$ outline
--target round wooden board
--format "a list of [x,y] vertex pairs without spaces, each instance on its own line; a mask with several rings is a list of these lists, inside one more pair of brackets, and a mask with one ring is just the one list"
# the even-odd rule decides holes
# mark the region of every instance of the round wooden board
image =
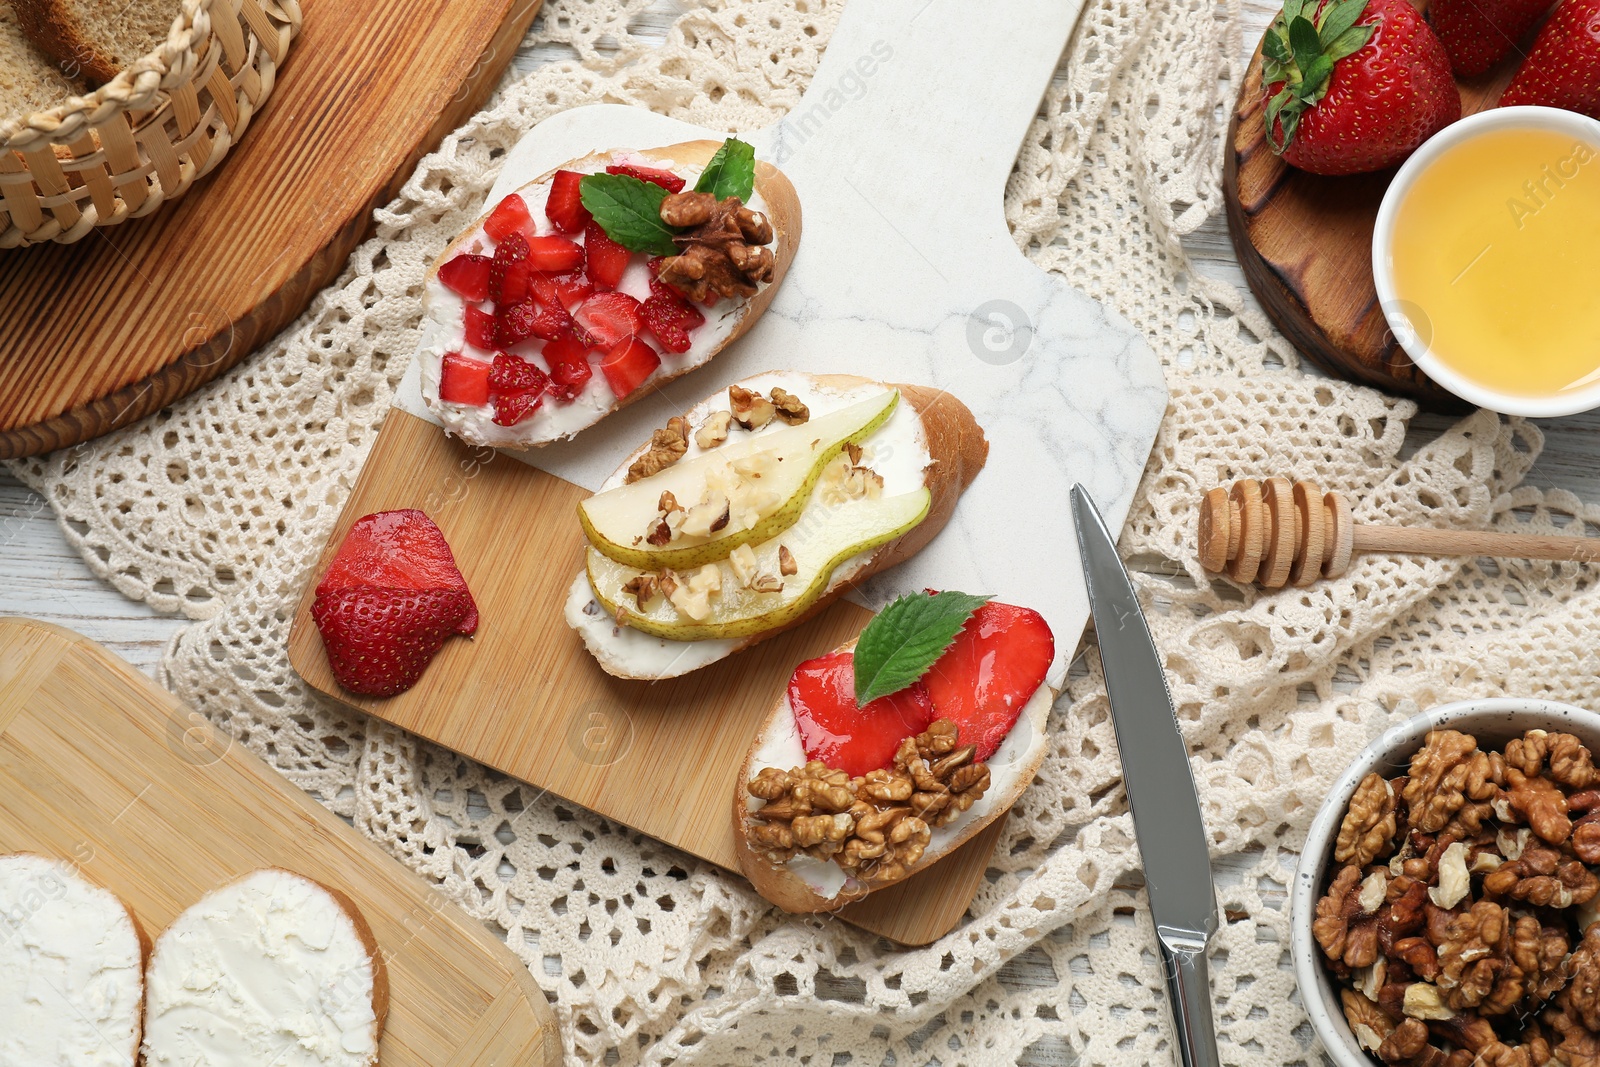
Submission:
[[183,199],[142,219],[99,230],[70,246],[49,244],[0,252],[0,459],[32,455],[78,443],[146,416],[228,370],[296,317],[337,274],[371,226],[372,208],[390,200],[422,154],[480,108],[540,7],[541,0],[303,0],[304,24],[272,95],[227,160]]
[[[1230,127],[1224,175],[1224,194],[1231,240],[1250,287],[1272,321],[1297,349],[1330,375],[1412,398],[1429,410],[1454,413],[1468,411],[1472,406],[1443,390],[1421,372],[1398,345],[1379,308],[1370,261],[1370,248],[1378,209],[1395,169],[1346,177],[1322,177],[1292,169],[1270,150],[1265,139],[1260,46],[1247,71]],[[1516,50],[1508,60],[1479,79],[1458,81],[1464,116],[1494,106],[1522,56]]]

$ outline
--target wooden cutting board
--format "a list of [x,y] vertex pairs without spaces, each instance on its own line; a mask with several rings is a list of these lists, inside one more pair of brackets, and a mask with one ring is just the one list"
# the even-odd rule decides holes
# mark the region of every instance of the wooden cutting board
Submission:
[[74,862],[85,876],[123,898],[153,937],[204,894],[264,866],[282,866],[349,894],[371,926],[387,966],[393,999],[380,1051],[383,1067],[557,1067],[563,1050],[553,1014],[523,963],[482,925],[210,724],[107,650],[70,631],[25,619],[0,616],[0,852],[29,851]]
[[76,443],[140,419],[223,373],[298,316],[315,294],[338,275],[352,249],[370,232],[373,207],[390,200],[419,158],[483,104],[540,7],[541,0],[303,0],[304,23],[271,97],[224,163],[175,204],[64,246],[50,244],[0,253],[0,459],[33,455]]
[[[310,616],[311,588],[299,606],[290,641],[291,663],[318,690],[724,867],[735,865],[731,813],[742,755],[797,663],[855,636],[870,613],[842,601],[798,629],[679,680],[653,684],[616,680],[599,670],[562,618],[565,596],[583,561],[575,507],[655,426],[733,381],[773,368],[850,373],[947,389],[971,409],[991,442],[990,459],[939,536],[917,556],[873,580],[866,602],[929,586],[985,593],[1041,610],[1054,630],[1063,670],[1089,617],[1068,501],[1073,482],[1086,484],[1114,528],[1122,525],[1168,401],[1158,359],[1132,325],[1022,256],[1007,230],[1002,208],[1005,183],[1082,6],[1074,0],[993,0],[975,21],[965,0],[851,0],[805,96],[780,123],[743,135],[797,187],[804,228],[794,262],[765,315],[710,365],[609,417],[572,441],[515,457],[460,446],[426,420],[413,365],[323,555],[324,564],[357,516],[385,508],[422,507],[443,529],[480,605],[483,624],[473,641],[452,641],[411,691],[387,700],[360,700],[338,690]],[[599,149],[653,147],[724,135],[640,109],[597,104],[560,113],[528,133],[508,155],[488,204],[557,165]],[[1000,834],[999,822],[938,864],[839,913],[842,918],[903,943],[924,944],[950,931],[968,907]]]
[[[1246,74],[1230,127],[1224,175],[1225,204],[1232,243],[1249,284],[1271,321],[1300,351],[1330,375],[1415,399],[1426,409],[1455,414],[1471,410],[1471,405],[1442,389],[1418,369],[1395,340],[1379,306],[1371,266],[1371,242],[1379,206],[1395,170],[1343,177],[1322,177],[1295,170],[1269,149],[1265,138],[1259,45]],[[1458,81],[1464,116],[1494,106],[1522,57],[1514,51],[1511,58],[1480,78]]]

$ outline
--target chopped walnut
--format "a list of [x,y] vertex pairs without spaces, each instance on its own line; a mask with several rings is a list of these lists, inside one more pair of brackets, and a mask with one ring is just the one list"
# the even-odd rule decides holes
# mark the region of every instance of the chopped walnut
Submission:
[[[1452,912],[1436,909],[1430,912],[1429,938],[1436,947],[1439,971],[1435,980],[1447,1006],[1456,1011],[1479,1007],[1484,1014],[1504,1014],[1525,995],[1525,975],[1513,958],[1513,920],[1508,912],[1492,901],[1480,900],[1465,912]],[[1532,936],[1537,939],[1540,925],[1532,919]]]
[[1379,774],[1370,772],[1357,787],[1340,827],[1333,857],[1340,863],[1353,863],[1363,867],[1389,852],[1397,830],[1396,799],[1392,786]]
[[721,493],[711,491],[706,499],[688,509],[679,530],[684,536],[704,537],[722,530],[729,524],[731,514],[729,497]]
[[1470,892],[1471,876],[1467,866],[1468,845],[1457,841],[1449,844],[1441,854],[1437,867],[1438,884],[1428,891],[1433,905],[1447,909],[1453,908]]
[[1378,942],[1375,916],[1363,912],[1360,899],[1361,868],[1347,864],[1340,871],[1324,896],[1316,906],[1312,929],[1313,935],[1338,973],[1346,974],[1351,970],[1373,964],[1378,957]]
[[1564,1010],[1552,1010],[1545,1013],[1542,1020],[1556,1033],[1560,1040],[1552,1049],[1555,1060],[1566,1067],[1600,1067],[1600,1035],[1585,1021]]
[[775,237],[770,222],[760,213],[745,207],[736,196],[719,201],[709,193],[686,191],[666,196],[659,207],[660,218],[671,227],[689,228],[673,237],[680,254],[664,258],[659,265],[658,277],[693,300],[702,303],[717,297],[750,297],[758,291],[758,284],[773,279],[775,260],[772,251],[764,246]]
[[1587,903],[1600,891],[1600,880],[1579,861],[1567,859],[1558,851],[1539,843],[1526,848],[1517,860],[1509,862],[1484,877],[1482,885],[1484,894],[1494,897],[1506,896],[1538,906],[1564,908]]
[[876,498],[881,497],[884,484],[883,477],[869,467],[861,466],[851,458],[848,449],[832,460],[826,465],[819,479],[818,488],[826,500],[835,503],[848,499]]
[[1430,731],[1422,748],[1413,756],[1407,782],[1402,792],[1412,827],[1427,833],[1434,833],[1443,829],[1469,801],[1488,802],[1495,797],[1499,787],[1493,778],[1494,768],[1488,754],[1478,751],[1476,739],[1454,730]]
[[1382,1061],[1395,1067],[1446,1067],[1445,1053],[1428,1042],[1429,1032],[1426,1024],[1414,1018],[1406,1018],[1380,1043],[1377,1053]]
[[785,545],[780,544],[778,549],[779,573],[783,576],[792,576],[798,573],[798,565],[794,556]]
[[1395,1029],[1395,1023],[1367,996],[1354,990],[1344,989],[1340,995],[1344,1013],[1353,1034],[1362,1048],[1375,1052],[1381,1044]]
[[650,604],[656,600],[659,594],[658,581],[655,575],[649,574],[643,574],[631,578],[623,587],[623,592],[634,596],[641,612],[647,611]]
[[1567,840],[1571,833],[1572,827],[1567,808],[1566,797],[1555,783],[1542,776],[1529,776],[1517,769],[1508,767],[1506,771],[1506,800],[1511,810],[1530,826],[1539,837],[1552,844],[1559,844]]
[[780,387],[774,387],[770,392],[770,400],[774,407],[776,416],[789,425],[803,424],[809,420],[810,415],[808,407],[797,397]]
[[1600,1032],[1600,926],[1591,926],[1583,936],[1566,965],[1572,979],[1556,1000],[1562,1011],[1591,1031]]
[[733,416],[731,411],[717,411],[710,414],[695,432],[695,442],[701,449],[711,449],[726,441],[729,435]]
[[732,420],[747,430],[759,429],[771,422],[777,411],[772,402],[759,394],[738,385],[731,385],[728,390]]
[[711,614],[708,591],[703,588],[694,588],[691,582],[684,580],[670,569],[661,572],[657,582],[660,590],[681,614],[697,622],[705,621]]
[[674,464],[688,451],[688,421],[681,416],[673,416],[665,427],[654,431],[648,450],[630,465],[625,481],[631,483],[650,476]]
[[1429,1020],[1447,1020],[1454,1017],[1455,1011],[1447,1005],[1439,988],[1427,982],[1415,982],[1406,986],[1402,1006],[1403,1013],[1412,1019]]
[[1547,767],[1550,779],[1572,790],[1585,790],[1600,780],[1588,750],[1575,736],[1530,729],[1521,739],[1514,739],[1505,745],[1505,761],[1529,777],[1537,777]]

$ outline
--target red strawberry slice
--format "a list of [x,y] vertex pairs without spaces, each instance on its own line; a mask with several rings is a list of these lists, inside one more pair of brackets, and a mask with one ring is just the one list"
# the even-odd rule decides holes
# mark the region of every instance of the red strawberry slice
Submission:
[[687,330],[680,324],[677,312],[669,303],[656,296],[652,296],[642,305],[641,314],[645,327],[657,340],[665,350],[675,353],[687,352],[692,346],[692,341]]
[[519,393],[493,396],[493,404],[495,413],[492,420],[495,424],[506,427],[514,426],[534,413],[542,403],[543,394]]
[[489,403],[489,378],[490,364],[458,352],[450,352],[445,355],[442,362],[439,392],[439,399],[445,402],[479,406]]
[[504,198],[493,210],[484,222],[484,231],[497,243],[502,242],[513,233],[520,233],[530,239],[534,239],[536,228],[524,200],[519,194],[513,193]]
[[608,350],[601,363],[600,369],[613,392],[619,399],[628,395],[648,378],[660,365],[660,357],[648,343],[636,337],[629,337],[620,341]]
[[413,687],[450,634],[460,632],[464,619],[476,615],[470,594],[464,589],[415,589],[371,586],[340,589],[317,597],[311,613],[322,637],[333,673],[341,686],[355,693],[372,696],[392,696]]
[[787,691],[807,760],[820,760],[855,777],[890,765],[902,739],[922,732],[935,717],[933,704],[921,683],[861,706],[856,703],[852,651],[837,651],[801,664],[791,677]]
[[590,221],[585,230],[586,273],[596,286],[607,289],[614,289],[621,281],[632,255],[628,249],[610,238],[597,222]]
[[557,229],[566,234],[576,234],[582,232],[591,217],[587,209],[583,207],[580,194],[581,173],[561,169],[553,175],[545,212]]
[[500,353],[495,356],[487,381],[490,390],[496,397],[542,393],[549,383],[549,376],[538,366],[513,354]]
[[1054,637],[1043,617],[1033,610],[992,601],[978,608],[951,646],[923,678],[936,718],[950,719],[958,728],[958,742],[977,745],[976,760],[987,760],[995,753],[1028,701],[1041,686],[1054,659]]
[[550,369],[551,384],[548,391],[559,400],[570,401],[578,396],[592,376],[593,370],[588,360],[589,349],[578,339],[569,335],[547,343],[541,353]]
[[496,247],[489,274],[489,297],[499,306],[508,307],[526,300],[529,275],[532,269],[528,262],[529,248],[527,240],[519,233],[513,233]]
[[685,179],[667,170],[627,164],[614,164],[607,167],[607,173],[626,175],[661,186],[671,193],[680,192],[686,185]]
[[[439,527],[420,509],[403,509],[366,514],[351,526],[315,591],[317,597],[351,587],[375,586],[413,590],[467,590],[467,584]],[[478,625],[476,609],[462,619],[457,632],[470,635]]]
[[542,304],[549,306],[561,306],[569,309],[595,292],[595,286],[582,271],[554,274],[534,274],[530,281],[532,290]]
[[441,283],[468,301],[481,301],[489,297],[491,257],[475,254],[465,253],[452,258],[439,266],[438,277]]
[[568,238],[554,235],[535,237],[528,241],[528,260],[533,270],[548,273],[564,272],[580,268],[584,261],[583,247]]
[[472,305],[468,305],[465,310],[464,325],[465,337],[469,344],[481,350],[492,351],[497,347],[496,339],[497,331],[496,317]]
[[1563,0],[1536,36],[1527,57],[1500,100],[1500,106],[1537,105],[1559,108],[1584,114],[1592,118],[1600,118],[1600,0]]
[[507,347],[517,344],[531,336],[546,340],[553,340],[572,332],[573,324],[571,316],[560,305],[542,306],[530,299],[510,308],[498,316],[496,336],[500,346]]
[[641,305],[634,297],[618,292],[595,293],[583,301],[573,312],[574,319],[595,342],[597,346],[610,348],[626,338],[636,336],[642,328]]

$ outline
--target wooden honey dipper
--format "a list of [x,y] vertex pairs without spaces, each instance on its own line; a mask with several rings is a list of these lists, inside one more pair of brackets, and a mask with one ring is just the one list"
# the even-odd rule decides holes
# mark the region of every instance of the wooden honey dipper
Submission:
[[1372,551],[1440,556],[1479,556],[1600,562],[1600,538],[1531,535],[1354,524],[1348,500],[1336,491],[1323,492],[1315,483],[1272,476],[1264,481],[1241,479],[1228,488],[1214,488],[1202,499],[1198,532],[1200,564],[1209,572],[1223,572],[1240,583],[1256,582],[1269,589],[1309,586],[1319,578],[1336,578],[1345,573],[1355,551]]

